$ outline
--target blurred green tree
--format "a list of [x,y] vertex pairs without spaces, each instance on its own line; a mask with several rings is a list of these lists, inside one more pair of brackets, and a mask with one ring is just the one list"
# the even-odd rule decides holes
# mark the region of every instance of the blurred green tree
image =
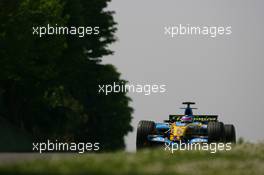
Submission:
[[[30,133],[34,140],[56,139],[62,141],[99,141],[103,150],[111,150],[124,148],[124,136],[133,129],[130,124],[131,120],[132,109],[129,105],[130,98],[127,97],[125,93],[118,93],[107,95],[98,94],[98,84],[109,84],[122,81],[120,75],[112,65],[104,65],[100,63],[102,57],[114,53],[106,47],[116,40],[114,34],[116,30],[115,23],[113,19],[113,12],[106,11],[105,9],[109,0],[67,0],[63,1],[57,0],[2,0],[0,3],[0,84],[2,91],[4,109],[3,113],[5,118],[17,127]],[[80,38],[74,35],[45,36],[40,38],[36,36],[32,35],[32,26],[46,26],[46,24],[71,27],[72,26],[99,26],[100,30],[100,35],[91,35]]]

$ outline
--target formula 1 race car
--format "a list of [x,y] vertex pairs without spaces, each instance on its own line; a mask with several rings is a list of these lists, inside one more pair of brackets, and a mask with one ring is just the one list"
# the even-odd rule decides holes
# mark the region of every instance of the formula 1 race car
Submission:
[[137,149],[139,149],[153,146],[153,145],[178,143],[180,142],[189,143],[205,143],[203,142],[212,143],[218,143],[220,142],[227,143],[231,142],[235,144],[236,140],[235,126],[231,124],[224,124],[218,121],[218,115],[193,115],[193,108],[189,105],[194,105],[194,102],[184,102],[182,103],[188,107],[180,109],[185,109],[185,115],[170,115],[169,120],[165,120],[164,123],[156,123],[152,121],[140,121],[138,125],[137,132],[137,138],[136,143]]

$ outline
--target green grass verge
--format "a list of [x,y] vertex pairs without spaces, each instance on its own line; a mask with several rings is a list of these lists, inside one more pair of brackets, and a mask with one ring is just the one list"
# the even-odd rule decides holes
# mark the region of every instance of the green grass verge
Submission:
[[18,175],[23,174],[27,175],[34,174],[59,174],[63,175],[70,174],[75,175],[79,174],[88,175],[109,175],[113,174],[118,175],[128,174],[135,175],[139,174],[146,175],[158,174],[167,175],[171,174],[176,175],[256,175],[260,175],[264,173],[264,144],[243,144],[234,146],[232,150],[227,152],[218,152],[214,154],[204,151],[182,151],[171,154],[170,152],[161,150],[145,150],[135,153],[127,153],[123,152],[95,154],[88,154],[76,155],[78,154],[62,155],[56,154],[52,155],[47,159],[32,160],[27,162],[12,164],[6,164],[0,165],[0,174],[6,174],[4,175],[14,174]]

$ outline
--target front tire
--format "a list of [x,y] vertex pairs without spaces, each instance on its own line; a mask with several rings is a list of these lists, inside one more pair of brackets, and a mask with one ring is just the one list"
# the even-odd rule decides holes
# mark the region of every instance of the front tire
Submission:
[[153,134],[155,131],[155,123],[152,121],[140,121],[137,128],[137,132],[136,145],[137,149],[148,148],[146,147],[151,147],[151,142],[147,140],[148,135]]
[[224,141],[224,124],[221,122],[209,122],[207,128],[208,126],[208,142],[210,143],[215,142],[219,142]]

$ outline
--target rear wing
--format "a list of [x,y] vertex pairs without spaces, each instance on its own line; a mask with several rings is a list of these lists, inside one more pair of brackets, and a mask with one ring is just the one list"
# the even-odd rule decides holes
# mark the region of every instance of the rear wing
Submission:
[[[194,115],[193,121],[194,120],[196,122],[205,122],[214,121],[218,121],[218,116],[216,115]],[[169,121],[167,122],[175,122],[180,121],[181,117],[185,115],[169,115]]]

